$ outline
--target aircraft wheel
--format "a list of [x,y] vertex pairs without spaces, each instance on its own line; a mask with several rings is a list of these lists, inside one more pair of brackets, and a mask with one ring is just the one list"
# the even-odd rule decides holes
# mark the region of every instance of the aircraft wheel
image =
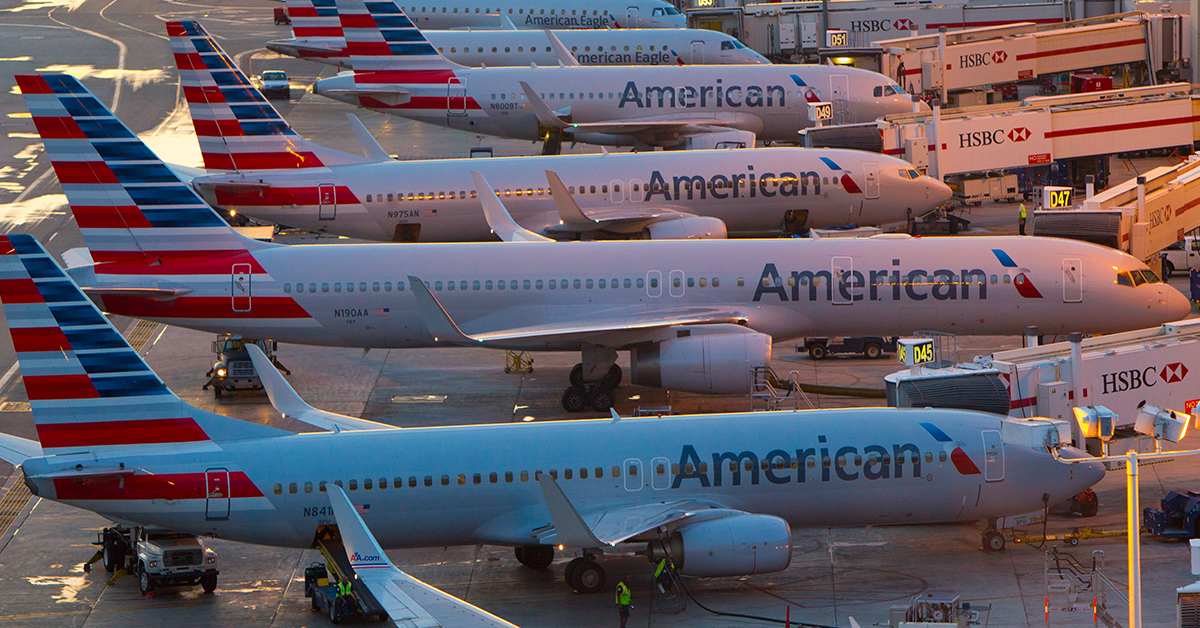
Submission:
[[1003,551],[1006,545],[1006,541],[1003,535],[995,530],[988,530],[983,533],[983,547],[985,551],[993,553]]
[[571,370],[569,376],[569,381],[572,386],[583,386],[585,382],[584,382],[582,373],[583,371],[583,366],[581,363],[575,365]]
[[623,371],[620,366],[613,364],[601,382],[601,386],[611,389],[617,388],[621,383],[623,376]]
[[587,406],[589,401],[586,390],[581,386],[572,386],[564,392],[562,399],[562,404],[565,410],[569,412],[582,412]]
[[531,569],[537,570],[546,569],[553,562],[554,556],[554,547],[545,545],[540,545],[536,546],[528,546],[518,549],[522,550],[518,555],[518,560],[525,566]]
[[578,565],[572,573],[572,580],[570,583],[572,590],[581,594],[589,594],[596,593],[602,590],[605,582],[605,573],[600,564],[594,561],[583,559],[584,562]]
[[568,585],[574,589],[573,580],[574,582],[574,572],[578,567],[588,560],[582,557],[577,557],[568,562],[564,570],[564,579]]
[[882,354],[882,348],[877,343],[869,343],[864,349],[863,353],[866,358],[871,359],[878,359]]
[[810,358],[814,360],[820,360],[825,358],[828,354],[828,350],[826,346],[821,344],[814,344],[809,349]]
[[593,390],[590,395],[590,404],[597,412],[607,412],[613,407],[614,401],[614,394],[612,390],[602,385]]

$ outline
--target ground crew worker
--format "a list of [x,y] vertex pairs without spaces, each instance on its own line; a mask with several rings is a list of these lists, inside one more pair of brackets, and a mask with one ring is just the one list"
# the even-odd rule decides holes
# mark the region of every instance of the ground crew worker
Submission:
[[1027,212],[1025,204],[1021,202],[1018,217],[1019,235],[1025,236],[1025,229],[1027,216]]
[[654,574],[654,580],[661,591],[665,594],[671,582],[669,570],[673,565],[669,562],[669,558],[665,557],[659,561]]
[[623,579],[616,586],[615,602],[618,606],[620,619],[620,627],[625,628],[627,622],[630,615],[631,601],[631,591],[626,583],[631,578],[626,574]]

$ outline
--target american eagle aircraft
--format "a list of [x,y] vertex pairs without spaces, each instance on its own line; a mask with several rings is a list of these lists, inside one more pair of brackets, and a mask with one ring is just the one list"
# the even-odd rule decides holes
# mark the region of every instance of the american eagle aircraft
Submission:
[[[450,61],[466,66],[527,66],[532,63],[543,66],[561,63],[592,65],[770,64],[767,59],[731,36],[717,30],[674,29],[562,30],[424,30],[423,34],[438,51]],[[293,38],[268,42],[265,47],[278,53],[345,68],[351,68],[341,25],[333,0],[288,0],[287,7],[292,23]],[[559,43],[572,54],[563,54]]]
[[313,83],[312,92],[368,109],[469,132],[516,139],[542,140],[546,129],[562,134],[563,139],[593,144],[629,146],[706,146],[725,137],[754,137],[764,141],[797,142],[799,130],[810,126],[808,102],[831,101],[835,123],[869,122],[888,114],[912,112],[916,104],[894,81],[876,72],[831,65],[680,66],[672,67],[625,66],[621,67],[580,66],[467,68],[442,57],[392,0],[336,0],[353,70]]
[[686,27],[686,17],[672,4],[659,0],[551,0],[439,0],[435,2],[420,0],[405,4],[415,23],[423,28],[436,29],[480,28],[496,29],[513,27],[519,29],[606,29],[639,28],[673,29]]
[[[930,329],[963,334],[1020,334],[1031,324],[1052,335],[1074,331],[1104,333],[1143,328],[1186,317],[1191,305],[1182,294],[1155,278],[1145,264],[1122,252],[1085,242],[1031,237],[913,238],[902,234],[853,239],[691,240],[557,243],[517,237],[531,242],[381,244],[285,246],[246,239],[231,228],[72,76],[53,74],[16,77],[91,255],[71,254],[72,273],[106,311],[207,331],[314,345],[390,348],[466,345],[519,350],[580,351],[583,358],[562,401],[569,410],[607,409],[623,373],[615,363],[618,350],[630,350],[633,383],[701,393],[745,393],[751,367],[768,364],[772,341],[808,335],[890,335]],[[500,198],[487,194],[490,211],[502,208]]]
[[[874,408],[642,418],[626,418],[404,429],[318,410],[304,403],[261,353],[251,349],[276,410],[329,431],[301,434],[221,416],[191,406],[171,392],[31,235],[0,235],[0,294],[40,441],[0,434],[0,458],[22,467],[26,484],[35,495],[92,511],[112,519],[250,543],[306,549],[317,543],[319,529],[337,523],[358,557],[349,557],[355,571],[386,566],[338,501],[342,489],[383,548],[488,544],[515,547],[517,560],[534,569],[550,566],[558,544],[583,553],[565,566],[565,578],[577,592],[602,590],[605,572],[596,558],[606,551],[641,551],[654,560],[668,553],[683,575],[714,577],[776,572],[788,567],[792,554],[791,527],[972,521],[1028,511],[1069,499],[1103,479],[1106,470],[1097,462],[1062,463],[1046,450],[1003,441],[1000,416],[968,411]],[[1076,459],[1087,455],[1066,446],[1059,455]]]
[[[442,160],[397,162],[387,155],[356,120],[351,121],[367,156],[346,154],[316,146],[298,136],[207,33],[195,21],[166,24],[208,174],[191,181],[211,205],[278,224],[375,241],[479,241],[493,238],[481,212],[470,170],[479,169],[499,191],[516,218],[526,228],[555,238],[647,236],[651,238],[722,237],[726,234],[792,233],[801,228],[894,222],[929,211],[951,197],[949,188],[898,159],[860,151],[788,148]],[[584,215],[561,216],[546,184],[546,169],[560,174]]]

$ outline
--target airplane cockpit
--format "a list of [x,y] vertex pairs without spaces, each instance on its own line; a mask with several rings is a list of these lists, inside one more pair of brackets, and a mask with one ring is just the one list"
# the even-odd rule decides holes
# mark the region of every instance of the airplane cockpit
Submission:
[[1162,281],[1152,270],[1148,269],[1120,271],[1118,270],[1115,281],[1119,286],[1136,287],[1145,284],[1162,283]]

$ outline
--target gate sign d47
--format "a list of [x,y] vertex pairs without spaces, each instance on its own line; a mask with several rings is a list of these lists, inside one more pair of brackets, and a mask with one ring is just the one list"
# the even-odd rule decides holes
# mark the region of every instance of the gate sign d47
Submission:
[[901,339],[898,343],[898,361],[907,366],[911,366],[933,362],[934,356],[933,339],[920,339],[912,338],[910,339]]

